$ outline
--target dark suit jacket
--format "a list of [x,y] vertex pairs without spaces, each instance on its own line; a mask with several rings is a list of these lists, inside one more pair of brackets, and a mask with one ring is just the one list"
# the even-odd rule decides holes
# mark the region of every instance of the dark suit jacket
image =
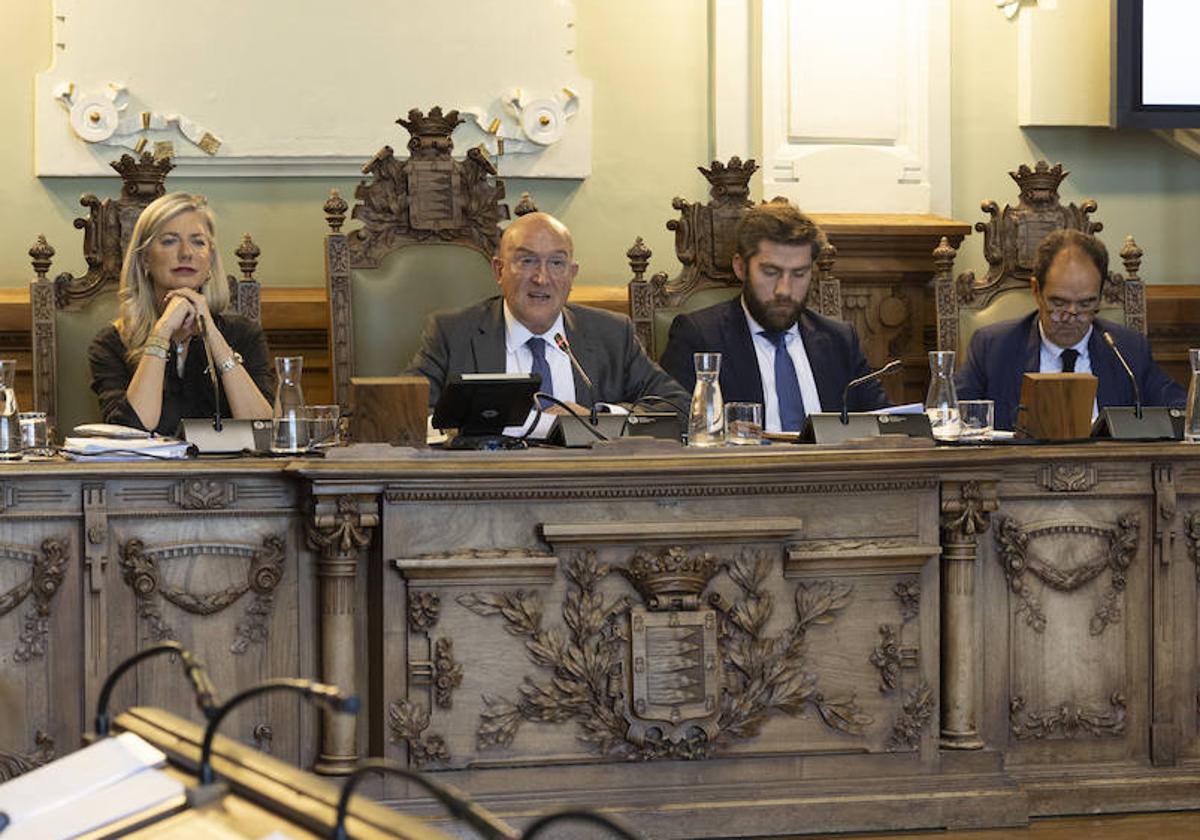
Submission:
[[[994,423],[996,428],[1010,430],[1014,427],[1024,373],[1040,371],[1040,334],[1037,323],[1038,313],[1034,312],[1025,318],[992,324],[977,331],[971,339],[967,359],[956,374],[956,391],[959,399],[992,399],[995,403]],[[1096,318],[1088,344],[1088,353],[1093,374],[1098,378],[1097,408],[1134,405],[1133,387],[1115,354],[1102,339],[1102,331],[1110,332],[1138,381],[1144,405],[1177,407],[1186,404],[1186,392],[1153,361],[1148,340],[1138,332],[1112,322]]]
[[[730,300],[695,312],[677,315],[671,326],[667,345],[661,360],[664,369],[686,388],[693,388],[695,380],[693,352],[722,352],[722,359],[719,383],[725,401],[764,402],[763,388],[756,355],[740,296]],[[848,324],[804,310],[799,321],[799,328],[812,370],[823,410],[841,411],[842,394],[847,382],[870,371],[853,328]],[[847,398],[849,411],[864,411],[888,406],[889,402],[879,382],[873,381],[852,389]]]
[[[657,365],[650,360],[636,341],[632,324],[628,317],[584,306],[568,304],[562,310],[566,337],[576,358],[595,386],[594,395],[575,371],[574,377],[577,402],[588,407],[594,401],[629,405],[648,395],[662,396],[682,411],[687,412],[690,396]],[[434,313],[426,322],[421,345],[405,373],[427,376],[430,381],[430,403],[435,405],[450,374],[504,372],[506,367],[506,335],[501,296],[497,296],[465,308]]]

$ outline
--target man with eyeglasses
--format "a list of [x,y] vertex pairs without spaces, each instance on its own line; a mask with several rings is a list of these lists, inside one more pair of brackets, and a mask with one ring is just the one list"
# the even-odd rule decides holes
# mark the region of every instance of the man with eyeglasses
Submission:
[[1064,229],[1047,234],[1037,249],[1031,284],[1038,310],[1025,318],[989,325],[973,335],[966,360],[955,379],[959,399],[992,399],[995,403],[995,428],[1013,429],[1024,372],[1075,372],[1092,374],[1099,379],[1093,417],[1104,407],[1133,405],[1134,389],[1114,352],[1103,340],[1103,333],[1109,332],[1138,380],[1144,406],[1184,406],[1187,393],[1153,361],[1148,341],[1139,332],[1096,317],[1101,305],[1102,278],[1108,275],[1108,255],[1105,246],[1097,238],[1076,230]]
[[[685,412],[691,397],[645,354],[635,337],[632,323],[626,316],[566,302],[579,267],[573,258],[573,238],[565,225],[546,213],[532,213],[517,218],[502,233],[498,252],[490,262],[502,294],[462,309],[434,313],[426,323],[422,343],[406,372],[430,379],[430,402],[435,405],[450,375],[468,373],[539,373],[543,390],[579,412],[596,403],[627,407],[650,396],[664,399]],[[559,405],[546,403],[543,411],[549,415],[566,413]],[[585,377],[573,365],[567,350],[573,352]],[[535,436],[550,426],[546,417]],[[521,429],[506,429],[506,433],[519,433]]]

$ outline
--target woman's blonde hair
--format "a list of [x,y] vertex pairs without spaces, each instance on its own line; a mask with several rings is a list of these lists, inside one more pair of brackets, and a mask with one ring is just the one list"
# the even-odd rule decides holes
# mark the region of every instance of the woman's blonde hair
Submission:
[[152,279],[146,269],[145,252],[167,222],[182,213],[191,211],[199,213],[204,220],[208,231],[210,254],[210,274],[201,289],[213,314],[227,310],[230,302],[229,289],[218,250],[214,216],[204,197],[175,191],[161,196],[146,207],[135,224],[123,261],[118,294],[120,303],[117,327],[131,364],[136,364],[142,353],[143,347],[159,315]]

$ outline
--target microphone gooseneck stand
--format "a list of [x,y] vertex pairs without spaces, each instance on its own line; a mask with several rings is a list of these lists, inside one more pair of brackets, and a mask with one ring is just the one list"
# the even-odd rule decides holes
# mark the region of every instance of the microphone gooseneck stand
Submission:
[[305,699],[325,706],[337,712],[356,714],[359,708],[358,697],[343,695],[338,687],[309,680],[292,678],[275,678],[255,685],[236,694],[213,712],[205,731],[197,775],[201,786],[212,786],[216,778],[211,765],[212,745],[217,729],[228,713],[243,702],[265,693],[277,691],[291,691],[301,694]]
[[142,661],[163,654],[178,654],[186,676],[192,686],[198,708],[209,720],[214,716],[217,702],[216,693],[205,668],[184,646],[175,641],[167,641],[142,650],[132,655],[116,666],[106,679],[99,694],[93,728],[96,738],[108,736],[110,729],[110,719],[108,713],[108,706],[111,694],[121,676]]

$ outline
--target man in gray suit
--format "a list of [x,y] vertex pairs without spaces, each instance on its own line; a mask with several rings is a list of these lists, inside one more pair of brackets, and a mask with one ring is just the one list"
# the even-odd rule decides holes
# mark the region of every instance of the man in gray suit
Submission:
[[[573,241],[569,231],[558,219],[543,213],[532,213],[514,220],[502,234],[498,254],[490,261],[502,294],[466,308],[433,314],[426,323],[420,347],[406,373],[423,375],[430,380],[430,402],[435,405],[450,375],[468,373],[540,373],[543,391],[579,410],[597,403],[629,406],[651,396],[662,397],[685,412],[690,396],[644,353],[636,339],[631,321],[625,316],[566,302],[579,266],[573,259]],[[591,388],[571,363],[568,346],[591,382]],[[547,413],[566,413],[559,405],[546,406]]]

